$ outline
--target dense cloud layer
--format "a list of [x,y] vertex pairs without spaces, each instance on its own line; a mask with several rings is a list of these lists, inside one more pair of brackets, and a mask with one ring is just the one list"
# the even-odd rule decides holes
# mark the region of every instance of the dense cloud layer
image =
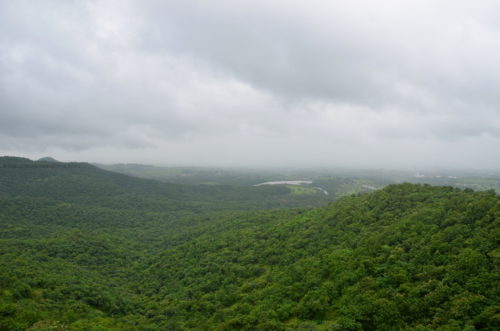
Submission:
[[48,154],[64,160],[211,165],[230,165],[400,167],[438,166],[498,168],[500,163],[500,4],[496,1],[226,1],[4,1],[0,3],[0,153],[36,157]]

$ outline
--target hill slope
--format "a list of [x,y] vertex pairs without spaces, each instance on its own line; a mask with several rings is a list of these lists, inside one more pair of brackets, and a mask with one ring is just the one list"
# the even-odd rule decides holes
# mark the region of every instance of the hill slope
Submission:
[[71,163],[36,161],[15,157],[0,157],[0,193],[12,195],[47,198],[88,205],[113,208],[154,211],[170,211],[187,210],[191,212],[198,212],[222,210],[265,209],[291,207],[318,206],[323,204],[327,201],[321,193],[306,196],[294,195],[288,188],[280,186],[252,187],[236,187],[228,185],[186,185],[167,183],[162,183],[152,180],[138,178],[100,169],[87,163]]
[[156,314],[170,317],[164,319],[165,323],[179,322],[178,326],[196,328],[208,319],[212,326],[224,329],[284,329],[367,330],[436,329],[447,330],[467,328],[493,330],[500,326],[498,300],[500,296],[498,284],[500,255],[498,247],[500,212],[499,198],[492,192],[466,192],[446,187],[433,187],[404,184],[388,187],[372,194],[343,199],[327,207],[281,218],[264,220],[257,218],[253,223],[236,219],[223,225],[226,230],[206,233],[193,240],[163,252],[161,259],[148,270],[150,287],[144,292],[158,302]]
[[[18,180],[2,174],[0,205],[0,329],[11,330],[37,329],[82,330],[102,329],[131,330],[236,330],[496,330],[500,324],[499,261],[500,215],[499,196],[492,191],[483,192],[407,184],[392,185],[373,193],[343,198],[323,208],[267,211],[236,211],[192,213],[185,209],[153,211],[144,206],[134,208],[134,195],[127,195],[128,176],[111,179],[108,173],[98,171],[91,182],[107,189],[81,190],[64,194],[32,190],[30,185],[37,186],[39,180],[55,176],[29,175],[30,162],[23,168],[7,167],[10,175],[17,175]],[[48,168],[48,172],[57,173],[57,187],[65,187],[68,176],[84,176],[86,181],[95,169],[82,167],[58,169]],[[115,207],[99,202],[110,185],[125,193],[123,203]]]

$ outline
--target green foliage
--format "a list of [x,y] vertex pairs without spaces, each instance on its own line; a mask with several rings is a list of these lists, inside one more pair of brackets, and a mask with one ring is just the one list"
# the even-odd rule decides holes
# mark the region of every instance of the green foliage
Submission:
[[498,330],[500,325],[500,247],[500,199],[495,193],[408,184],[392,185],[372,193],[345,197],[323,208],[284,210],[247,210],[267,208],[266,199],[275,207],[281,193],[272,188],[260,198],[233,187],[189,187],[151,182],[114,174],[86,165],[4,158],[0,172],[0,330],[382,330]]

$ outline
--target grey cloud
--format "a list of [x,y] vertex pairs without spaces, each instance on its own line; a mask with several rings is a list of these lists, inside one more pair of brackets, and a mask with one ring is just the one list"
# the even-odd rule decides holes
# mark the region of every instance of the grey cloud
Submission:
[[295,13],[288,12],[287,7],[273,8],[282,12],[269,13],[266,6],[249,6],[248,1],[240,9],[239,4],[224,2],[224,6],[201,2],[187,3],[157,2],[157,6],[151,7],[152,25],[143,30],[145,46],[189,56],[198,57],[228,74],[244,80],[258,88],[268,89],[273,93],[283,94],[288,98],[319,97],[343,101],[348,100],[358,102],[364,99],[374,98],[383,88],[374,76],[376,72],[367,65],[366,57],[374,54],[364,54],[364,50],[352,45],[346,36],[341,35],[342,31],[323,31]]
[[[431,91],[436,97],[449,98],[482,92],[481,99],[497,97],[495,84],[483,83],[488,80],[499,81],[494,65],[500,53],[497,26],[467,23],[467,19],[474,20],[453,7],[445,9],[459,16],[449,20],[445,11],[433,13],[437,9],[429,3],[419,6],[413,2],[399,3],[385,1],[377,2],[355,2],[350,6],[342,5],[321,7],[325,2],[313,1],[310,5],[301,6],[294,2],[279,5],[259,6],[246,1],[236,3],[227,1],[178,3],[157,1],[147,14],[148,23],[143,31],[143,40],[157,48],[198,57],[258,87],[284,94],[289,98],[319,98],[377,106],[392,102],[402,97],[394,87],[401,82]],[[316,16],[300,14],[307,7],[316,7]],[[491,40],[476,41],[482,34],[492,34]],[[392,14],[378,7],[394,6]],[[485,15],[492,9],[484,8],[480,14]],[[478,69],[480,77],[470,80],[471,75],[477,75]],[[480,63],[471,61],[471,57],[485,62]],[[483,51],[487,51],[491,54],[484,57]]]
[[[500,141],[500,68],[497,64],[500,53],[500,4],[488,1],[348,1],[237,1],[60,1],[1,1],[0,7],[0,151],[51,152],[69,157],[113,157],[118,161],[146,161],[157,163],[172,159],[186,163],[299,164],[367,163],[373,165],[419,163],[423,155],[445,165],[459,162],[462,151],[475,155],[478,165],[498,166],[500,159],[486,150]],[[413,146],[420,154],[404,149],[405,144]]]
[[[13,2],[2,2],[2,32],[0,36],[0,134],[18,139],[18,144],[24,143],[27,148],[42,147],[47,144],[67,148],[76,145],[78,149],[89,148],[101,144],[125,144],[130,147],[156,144],[153,140],[130,134],[139,130],[166,137],[174,137],[189,128],[190,124],[184,122],[175,114],[168,94],[163,95],[148,77],[126,73],[134,66],[134,70],[142,70],[140,61],[135,61],[129,66],[126,62],[133,50],[127,50],[123,56],[118,49],[109,48],[91,32],[93,28],[88,7],[74,4],[69,7],[67,2],[52,1],[50,7],[40,3],[20,2],[18,6]],[[4,139],[0,146],[13,145]]]

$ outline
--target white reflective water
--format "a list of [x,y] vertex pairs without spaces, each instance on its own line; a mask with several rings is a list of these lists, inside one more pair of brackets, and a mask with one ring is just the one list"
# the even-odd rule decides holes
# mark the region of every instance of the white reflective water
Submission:
[[271,181],[260,183],[253,186],[270,185],[294,185],[311,184],[312,182],[313,181],[301,180],[296,180],[292,181]]

